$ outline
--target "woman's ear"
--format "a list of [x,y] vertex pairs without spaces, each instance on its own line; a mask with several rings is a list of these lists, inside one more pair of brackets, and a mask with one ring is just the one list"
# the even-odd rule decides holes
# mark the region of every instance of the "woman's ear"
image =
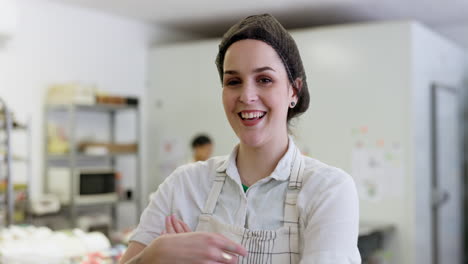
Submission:
[[295,83],[296,89],[298,94],[301,91],[303,84],[302,78],[296,78]]
[[295,100],[296,103],[298,100],[298,95],[302,88],[303,84],[302,79],[300,78],[296,78],[295,82],[294,80],[294,85],[292,87],[292,92],[293,92],[291,96],[292,97],[291,99]]

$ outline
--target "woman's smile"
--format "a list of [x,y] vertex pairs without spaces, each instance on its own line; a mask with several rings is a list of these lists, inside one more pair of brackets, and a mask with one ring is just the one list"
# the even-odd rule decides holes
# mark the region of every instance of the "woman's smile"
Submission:
[[246,110],[239,112],[238,115],[240,119],[242,124],[249,127],[254,126],[261,122],[266,115],[267,113],[266,111],[252,110]]

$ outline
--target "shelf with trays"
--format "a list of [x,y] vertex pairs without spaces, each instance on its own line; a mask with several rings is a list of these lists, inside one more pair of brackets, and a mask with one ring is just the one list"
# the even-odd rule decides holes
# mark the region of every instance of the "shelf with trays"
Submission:
[[[29,198],[29,186],[31,174],[30,167],[30,152],[29,148],[31,145],[29,124],[22,124],[15,119],[11,111],[4,100],[0,98],[0,131],[2,135],[0,142],[0,217],[1,215],[0,224],[7,226],[16,223],[25,222],[27,214],[27,206]],[[13,153],[12,138],[16,131],[21,131],[26,132],[26,147],[28,149],[24,155],[18,155]],[[19,183],[13,169],[13,163],[22,163],[26,165],[26,174],[24,178],[25,182]]]
[[91,105],[83,104],[49,104],[45,106],[48,111],[68,111],[72,108],[74,108],[78,111],[95,111],[108,112],[112,111],[131,110],[138,109],[138,105],[130,105],[108,104],[95,104]]
[[[139,147],[140,143],[139,130],[139,104],[133,105],[99,104],[92,105],[76,104],[50,104],[45,106],[45,119],[44,117],[45,129],[50,119],[50,114],[60,114],[65,116],[67,120],[64,124],[64,129],[67,133],[65,142],[67,146],[66,151],[57,154],[48,152],[48,140],[46,132],[46,144],[44,156],[45,161],[44,172],[44,181],[45,193],[49,193],[49,186],[48,171],[53,167],[65,168],[69,170],[71,177],[69,189],[70,196],[69,203],[65,205],[71,223],[73,226],[77,216],[77,212],[80,207],[93,206],[97,204],[110,205],[115,217],[116,206],[122,201],[121,197],[116,197],[116,199],[109,199],[93,200],[93,202],[87,202],[79,197],[79,188],[77,179],[76,170],[87,166],[84,164],[93,163],[93,166],[97,164],[104,164],[104,167],[114,170],[118,164],[121,158],[125,159],[130,157],[135,159],[135,173],[133,178],[134,184],[132,191],[133,197],[132,201],[139,215],[141,211],[141,196],[140,156]],[[108,151],[90,154],[82,150],[80,145],[83,141],[80,142],[77,135],[80,128],[80,123],[77,116],[83,113],[100,113],[109,118],[109,138],[108,143],[110,151],[113,145],[117,145],[116,134],[116,121],[118,114],[132,110],[135,114],[134,118],[135,122],[135,135],[133,151],[117,151],[119,152]],[[116,194],[122,195],[118,190],[116,185]],[[121,177],[130,176],[125,175]]]
[[[28,200],[28,183],[13,183],[13,192],[14,208],[12,216],[13,220],[13,223],[18,224],[16,223],[21,223],[25,222],[27,215],[27,211],[26,213]],[[6,200],[6,194],[7,184],[4,180],[4,182],[0,182],[0,202],[5,204]]]
[[[28,163],[29,161],[28,157],[27,159],[26,157],[13,155],[11,159],[13,160],[11,161],[22,162]],[[0,162],[2,162],[6,161],[6,154],[4,153],[0,153]]]
[[[136,155],[138,154],[135,152],[128,152],[126,153],[116,153],[100,155],[84,154],[78,154],[75,156],[76,160],[82,160],[87,161],[85,160],[100,159],[110,159],[118,157],[122,157]],[[50,162],[66,162],[70,159],[70,155],[64,154],[48,154],[46,159]]]

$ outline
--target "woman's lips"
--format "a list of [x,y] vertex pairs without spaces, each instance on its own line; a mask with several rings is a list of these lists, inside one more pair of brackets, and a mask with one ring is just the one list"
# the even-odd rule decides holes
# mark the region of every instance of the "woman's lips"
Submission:
[[254,126],[261,122],[267,113],[268,112],[252,110],[247,110],[249,111],[242,111],[238,113],[239,118],[240,118],[243,125],[248,126]]

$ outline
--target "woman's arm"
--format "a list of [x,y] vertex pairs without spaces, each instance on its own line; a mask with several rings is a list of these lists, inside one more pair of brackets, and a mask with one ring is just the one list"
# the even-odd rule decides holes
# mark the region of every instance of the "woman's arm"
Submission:
[[303,236],[304,240],[301,264],[306,263],[329,264],[356,264],[361,263],[360,255],[357,246],[359,223],[359,202],[354,182],[352,178],[343,171],[334,169],[327,172],[326,182],[320,184],[325,187],[311,200],[309,200],[308,208],[302,218],[304,222]]
[[153,194],[151,194],[149,203],[143,212],[141,216],[139,224],[131,238],[128,248],[120,260],[119,264],[123,264],[138,255],[150,244],[161,235],[165,228],[165,224],[164,221],[166,216],[171,213],[173,190],[177,176],[180,172],[180,169],[174,171],[158,188]]
[[[147,246],[139,242],[131,241],[127,249],[122,257],[119,262],[119,264],[122,264],[131,263],[133,262],[128,262],[129,260],[133,258],[142,252],[146,247]],[[138,263],[138,261],[134,261],[133,263]]]
[[247,251],[240,245],[231,241],[220,234],[201,232],[189,232],[191,233],[170,234],[159,237],[146,247],[142,244],[132,242],[119,264],[155,264],[178,263],[209,264],[215,263],[236,264],[238,259],[238,255],[246,255]]

